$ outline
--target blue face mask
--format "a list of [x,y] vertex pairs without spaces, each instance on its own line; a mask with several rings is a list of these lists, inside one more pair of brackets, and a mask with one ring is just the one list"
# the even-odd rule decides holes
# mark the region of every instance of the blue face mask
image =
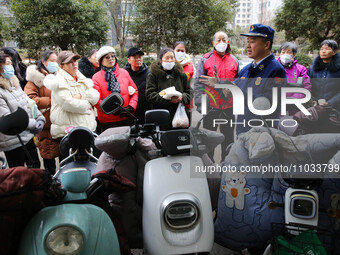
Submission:
[[3,67],[4,71],[4,72],[0,74],[4,77],[4,78],[9,79],[14,76],[14,69],[12,65],[6,65]]
[[48,62],[48,66],[45,68],[47,69],[49,73],[55,73],[59,68],[59,67],[58,63],[54,62]]

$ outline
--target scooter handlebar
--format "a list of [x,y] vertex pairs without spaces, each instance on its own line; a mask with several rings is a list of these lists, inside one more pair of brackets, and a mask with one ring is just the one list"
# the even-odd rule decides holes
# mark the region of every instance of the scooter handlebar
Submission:
[[0,156],[0,161],[2,162],[1,169],[5,169],[7,166],[7,162],[5,158]]

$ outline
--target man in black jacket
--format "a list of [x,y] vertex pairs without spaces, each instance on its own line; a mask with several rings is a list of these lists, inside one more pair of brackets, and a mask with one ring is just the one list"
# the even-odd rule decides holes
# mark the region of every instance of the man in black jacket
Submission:
[[138,89],[138,103],[135,115],[139,120],[139,124],[144,124],[145,112],[151,108],[151,104],[147,102],[145,97],[146,79],[150,71],[145,63],[143,63],[143,58],[144,52],[139,48],[132,47],[128,50],[127,57],[127,62],[125,68],[129,73],[132,79],[136,85]]

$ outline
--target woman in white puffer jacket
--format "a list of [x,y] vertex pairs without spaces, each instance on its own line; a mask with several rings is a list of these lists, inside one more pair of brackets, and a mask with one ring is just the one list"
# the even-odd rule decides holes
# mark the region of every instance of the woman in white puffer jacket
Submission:
[[81,126],[86,127],[93,131],[96,129],[95,113],[92,106],[98,102],[99,98],[99,94],[97,90],[93,89],[93,82],[78,71],[78,60],[80,56],[69,51],[63,51],[59,53],[57,61],[61,68],[59,70],[56,76],[52,75],[47,75],[43,82],[45,86],[52,91],[51,98],[51,112],[50,117],[52,125],[51,126],[51,134],[53,139],[61,138],[66,135],[68,127],[72,127]]

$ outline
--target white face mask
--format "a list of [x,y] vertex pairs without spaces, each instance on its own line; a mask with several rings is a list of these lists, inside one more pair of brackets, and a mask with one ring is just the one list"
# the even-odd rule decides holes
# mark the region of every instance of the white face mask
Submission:
[[185,58],[186,53],[184,52],[175,52],[175,56],[176,60],[180,62],[184,60]]
[[285,66],[289,66],[293,61],[293,57],[291,55],[287,54],[284,54],[280,56],[280,60],[281,64]]
[[221,52],[225,52],[228,46],[229,45],[223,42],[218,43],[215,47],[216,51]]
[[163,69],[166,70],[172,70],[174,68],[175,64],[175,62],[163,62],[162,65]]

